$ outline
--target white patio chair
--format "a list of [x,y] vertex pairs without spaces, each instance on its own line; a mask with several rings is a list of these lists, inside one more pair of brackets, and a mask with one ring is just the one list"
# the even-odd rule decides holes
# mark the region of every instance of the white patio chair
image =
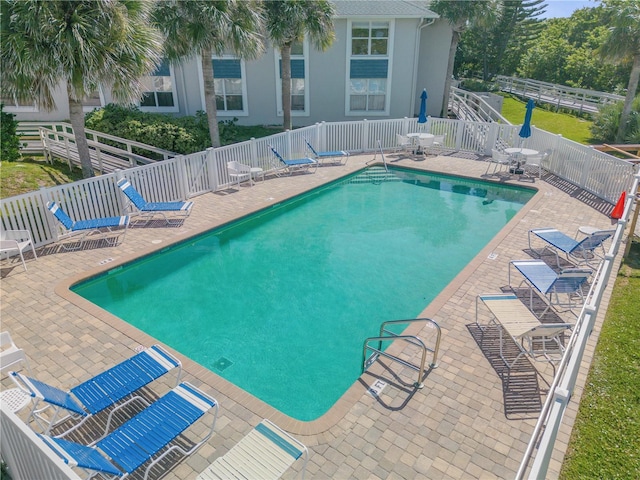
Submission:
[[247,165],[240,163],[236,161],[232,161],[227,163],[228,172],[229,176],[233,183],[237,183],[239,188],[242,182],[249,181],[251,186],[253,186],[253,182],[251,174],[251,167]]
[[0,254],[7,254],[10,256],[13,254],[19,254],[25,271],[27,270],[23,252],[29,248],[31,249],[35,260],[37,260],[36,252],[32,240],[30,232],[27,230],[2,230],[0,233]]
[[[4,373],[6,371],[13,370],[17,370],[20,364],[24,364],[28,372],[31,374],[31,369],[26,355],[23,349],[18,348],[12,339],[9,332],[5,331],[0,333],[0,372]],[[13,412],[17,412],[26,406],[31,403],[31,396],[20,388],[11,388],[9,389],[3,389],[0,393],[0,400],[3,407]]]
[[[503,167],[507,168],[512,164],[512,159],[510,155],[502,151],[496,149],[492,149],[492,157],[488,161],[489,163],[486,170],[485,175],[490,175],[492,176],[501,171]],[[490,169],[493,164],[493,171],[489,174]]]
[[406,136],[398,134],[396,134],[396,152],[398,152],[402,150],[404,151],[408,151],[413,148],[413,144],[410,138]]

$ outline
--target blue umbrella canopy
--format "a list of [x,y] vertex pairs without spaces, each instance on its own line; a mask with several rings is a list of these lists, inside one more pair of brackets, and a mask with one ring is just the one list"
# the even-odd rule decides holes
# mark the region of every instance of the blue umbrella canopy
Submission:
[[526,111],[524,121],[522,126],[519,132],[519,136],[524,139],[531,136],[531,122],[532,112],[535,107],[535,102],[531,99],[529,99],[526,105]]
[[420,109],[418,118],[417,122],[420,123],[425,123],[427,122],[426,111],[426,106],[427,94],[426,89],[424,89],[420,96],[421,100]]

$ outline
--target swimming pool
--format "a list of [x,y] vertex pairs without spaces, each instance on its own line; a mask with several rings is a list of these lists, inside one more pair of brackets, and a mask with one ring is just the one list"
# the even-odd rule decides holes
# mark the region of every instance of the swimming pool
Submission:
[[325,413],[361,374],[362,343],[366,337],[376,335],[382,321],[416,317],[534,194],[532,190],[394,168],[386,182],[365,172],[334,183],[116,269],[74,286],[71,290],[163,342],[297,420],[311,421]]

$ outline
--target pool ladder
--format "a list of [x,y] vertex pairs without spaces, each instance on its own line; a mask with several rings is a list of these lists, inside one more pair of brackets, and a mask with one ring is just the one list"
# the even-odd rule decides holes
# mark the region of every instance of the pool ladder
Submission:
[[[441,330],[438,324],[434,320],[427,318],[418,318],[416,319],[398,320],[386,321],[381,324],[379,336],[367,338],[364,342],[363,349],[363,363],[362,372],[366,371],[380,356],[386,357],[418,372],[417,380],[413,385],[417,388],[423,388],[422,380],[424,376],[425,365],[428,351],[433,354],[432,361],[428,367],[432,369],[437,368],[437,359],[441,336]],[[428,347],[418,336],[412,335],[399,335],[387,329],[388,326],[402,324],[411,324],[423,321],[426,326],[436,329],[436,339],[434,348]],[[382,341],[395,341],[397,340],[410,343],[419,347],[422,353],[420,364],[416,365],[403,359],[382,350]],[[370,345],[371,342],[377,342],[377,347]],[[370,351],[372,352],[368,357],[367,354]]]

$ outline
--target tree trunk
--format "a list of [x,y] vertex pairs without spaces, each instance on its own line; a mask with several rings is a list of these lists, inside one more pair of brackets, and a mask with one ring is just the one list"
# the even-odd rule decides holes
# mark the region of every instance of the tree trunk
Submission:
[[211,144],[214,147],[220,147],[220,138],[217,117],[216,97],[215,93],[213,63],[212,62],[212,52],[210,49],[206,49],[201,52],[201,63],[203,74],[204,91],[205,101],[205,107],[207,115]]
[[72,125],[77,149],[81,164],[83,178],[89,178],[94,177],[95,174],[92,166],[89,148],[86,136],[84,117],[84,113],[81,101],[74,100],[68,91],[68,97],[70,121]]
[[624,143],[625,136],[632,107],[633,101],[635,97],[640,77],[640,55],[635,55],[627,89],[627,93],[625,99],[618,130],[616,138],[616,143],[619,144]]
[[452,33],[452,38],[449,53],[449,57],[445,81],[443,96],[443,102],[440,116],[443,118],[447,118],[450,92],[453,73],[456,53],[460,38],[460,32],[454,29]]
[[290,60],[291,48],[291,44],[285,44],[281,46],[281,72],[282,94],[283,120],[283,128],[286,130],[291,130],[292,126],[291,121],[291,65]]

